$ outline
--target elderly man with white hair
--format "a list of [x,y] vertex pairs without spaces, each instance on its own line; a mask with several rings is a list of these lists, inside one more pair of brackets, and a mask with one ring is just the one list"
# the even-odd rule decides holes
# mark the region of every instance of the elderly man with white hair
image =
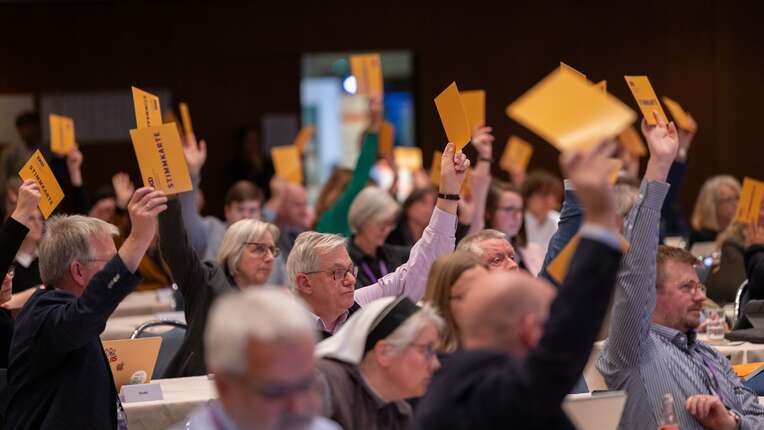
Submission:
[[457,249],[471,253],[480,259],[490,270],[513,271],[518,269],[515,251],[513,247],[510,243],[505,233],[494,229],[486,229],[469,235],[463,238],[458,244]]
[[307,303],[311,309],[316,327],[324,337],[329,337],[343,325],[350,315],[369,302],[387,296],[406,296],[416,303],[423,297],[430,267],[436,258],[452,251],[454,247],[458,194],[469,163],[464,154],[456,151],[453,144],[449,143],[444,150],[441,162],[441,177],[439,198],[429,224],[421,238],[412,248],[408,262],[395,271],[383,277],[376,284],[355,290],[357,269],[347,252],[345,239],[338,235],[305,232],[298,237],[287,261],[287,272],[291,286]]
[[246,290],[240,295],[230,295],[217,301],[210,312],[205,334],[205,358],[211,372],[215,374],[214,381],[219,397],[192,413],[186,421],[178,426],[177,430],[277,430],[292,429],[337,430],[339,426],[327,419],[316,415],[322,413],[323,401],[314,356],[315,330],[308,311],[304,304],[287,291],[270,287]]

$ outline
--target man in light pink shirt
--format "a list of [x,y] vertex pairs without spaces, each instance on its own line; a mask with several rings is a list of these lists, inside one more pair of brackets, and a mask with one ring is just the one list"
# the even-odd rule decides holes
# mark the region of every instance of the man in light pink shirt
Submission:
[[385,296],[406,296],[415,302],[423,297],[431,264],[440,256],[452,252],[455,245],[456,214],[459,191],[469,162],[464,154],[456,151],[453,144],[447,144],[441,160],[441,177],[438,201],[430,221],[421,238],[412,248],[408,262],[370,286],[355,291],[357,269],[347,253],[345,239],[338,235],[306,232],[299,235],[287,261],[287,272],[291,287],[309,306],[321,333],[327,338],[337,331],[352,313],[369,302]]

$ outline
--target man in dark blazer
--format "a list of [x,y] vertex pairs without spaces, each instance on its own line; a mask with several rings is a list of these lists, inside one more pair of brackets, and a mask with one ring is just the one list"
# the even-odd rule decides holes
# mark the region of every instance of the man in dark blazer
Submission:
[[521,273],[490,273],[475,283],[475,287],[468,292],[457,315],[463,349],[454,353],[433,380],[425,397],[416,409],[416,424],[419,429],[479,429],[488,428],[541,429],[574,428],[561,409],[561,403],[577,382],[586,363],[609,302],[621,256],[615,220],[615,212],[612,193],[608,184],[606,155],[612,150],[612,144],[604,143],[588,153],[566,154],[561,164],[565,172],[577,188],[579,197],[586,210],[585,222],[580,231],[581,239],[562,286],[557,293],[546,281]]
[[99,338],[110,315],[125,296],[129,294],[141,279],[134,274],[157,230],[157,214],[166,209],[166,198],[163,193],[147,187],[135,192],[128,206],[132,227],[131,233],[117,253],[113,239],[117,232],[116,227],[98,219],[81,216],[57,216],[47,220],[45,233],[39,247],[40,273],[46,289],[36,291],[18,315],[11,347],[8,374],[8,388],[7,429],[109,429],[124,428],[123,414],[118,413],[118,401],[112,375]]

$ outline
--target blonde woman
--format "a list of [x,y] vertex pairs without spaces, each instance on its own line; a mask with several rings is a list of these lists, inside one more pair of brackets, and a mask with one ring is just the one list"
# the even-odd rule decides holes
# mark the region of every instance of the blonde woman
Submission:
[[739,181],[730,175],[719,175],[710,178],[705,182],[700,191],[691,218],[691,225],[692,229],[689,241],[690,246],[696,242],[712,242],[716,240],[718,234],[726,229],[734,218],[737,205],[740,196],[741,186]]

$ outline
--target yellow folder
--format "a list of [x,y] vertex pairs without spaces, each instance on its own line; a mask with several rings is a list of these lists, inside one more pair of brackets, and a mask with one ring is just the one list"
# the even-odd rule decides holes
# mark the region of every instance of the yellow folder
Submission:
[[153,187],[170,195],[192,190],[191,180],[185,159],[177,125],[173,123],[130,130],[130,135],[136,155],[144,185]]
[[378,139],[378,154],[385,157],[389,156],[393,154],[394,140],[395,132],[395,128],[393,124],[387,121],[384,121],[380,128]]
[[653,111],[657,111],[659,115],[667,125],[669,122],[653,89],[647,76],[624,76],[627,84],[639,106],[642,113],[648,124],[653,125],[657,123],[653,115]]
[[440,183],[441,171],[442,151],[434,151],[432,159],[431,174],[431,183],[439,187]]
[[41,195],[38,206],[44,218],[48,218],[64,197],[64,193],[54,175],[49,165],[38,148],[18,173],[22,180],[32,179],[36,181],[40,187]]
[[187,103],[181,102],[179,106],[180,113],[184,132],[187,134],[194,134],[193,130],[189,108]]
[[474,130],[477,125],[481,124],[485,125],[485,90],[472,90],[470,91],[460,91],[459,93],[470,124],[470,130]]
[[301,129],[298,133],[293,142],[293,145],[297,147],[299,153],[301,154],[305,151],[305,147],[308,141],[312,139],[315,134],[315,128],[312,126],[306,126]]
[[298,147],[294,145],[277,146],[271,149],[271,154],[274,165],[276,175],[290,182],[301,184],[303,180],[301,153]]
[[526,171],[533,152],[533,146],[526,141],[516,136],[510,136],[504,150],[500,163],[500,167],[506,171],[511,172],[513,168],[522,172]]
[[409,170],[413,172],[422,168],[423,162],[421,149],[417,147],[396,147],[394,150],[394,154],[396,165],[400,168]]
[[134,106],[136,117],[136,129],[162,125],[162,118],[160,102],[158,97],[152,94],[132,86],[132,91]]
[[62,115],[50,114],[49,117],[51,145],[51,151],[59,155],[66,155],[75,147],[75,131],[73,119]]
[[454,143],[457,151],[461,149],[468,144],[471,139],[472,130],[470,125],[470,121],[464,106],[456,83],[452,82],[449,86],[434,99],[440,118],[449,142]]
[[639,132],[636,130],[634,126],[629,126],[622,131],[618,136],[618,139],[621,145],[628,151],[637,157],[641,157],[647,155],[648,151]]
[[738,203],[736,214],[736,220],[742,223],[758,222],[762,200],[764,199],[764,182],[753,179],[749,177],[745,177],[743,183],[740,197]]
[[354,55],[350,56],[351,71],[357,82],[357,90],[356,94],[368,96],[383,96],[383,79],[381,63],[381,58],[379,54],[374,53],[368,54]]
[[671,114],[672,117],[676,123],[679,127],[690,132],[696,132],[696,127],[690,120],[686,112],[679,103],[665,96],[661,98]]

